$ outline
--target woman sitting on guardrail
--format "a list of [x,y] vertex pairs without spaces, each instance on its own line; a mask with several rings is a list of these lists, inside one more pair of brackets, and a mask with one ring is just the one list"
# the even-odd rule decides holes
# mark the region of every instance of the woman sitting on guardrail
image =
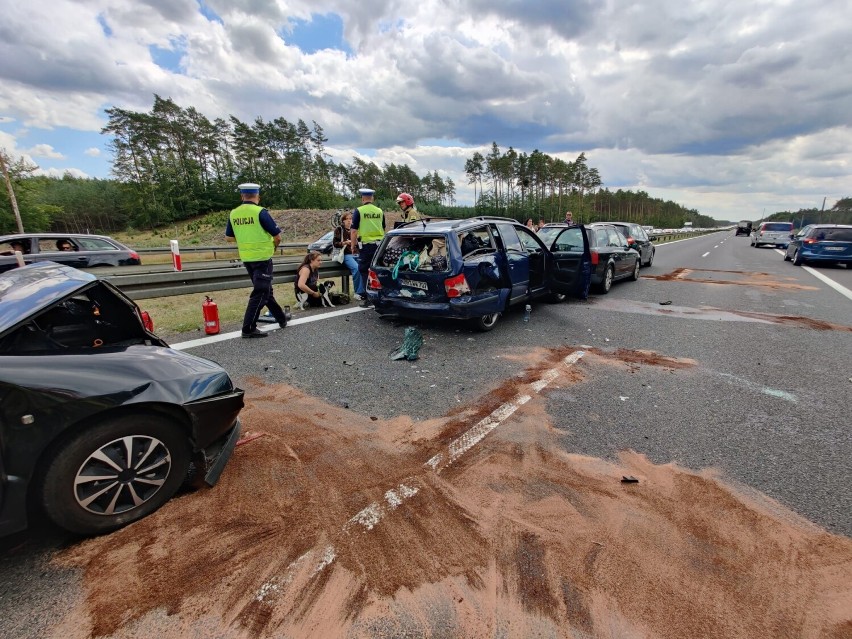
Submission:
[[361,281],[361,276],[358,270],[358,262],[352,254],[350,236],[352,220],[352,212],[345,212],[340,219],[342,225],[334,229],[333,244],[334,248],[344,248],[344,260],[343,264],[350,270],[352,278],[355,294],[353,299],[360,300],[365,299],[358,292],[362,290]]
[[322,297],[318,287],[318,273],[322,260],[322,254],[316,251],[312,251],[306,255],[298,269],[296,278],[294,284],[296,299],[301,302],[305,298],[304,304],[312,306],[322,306]]

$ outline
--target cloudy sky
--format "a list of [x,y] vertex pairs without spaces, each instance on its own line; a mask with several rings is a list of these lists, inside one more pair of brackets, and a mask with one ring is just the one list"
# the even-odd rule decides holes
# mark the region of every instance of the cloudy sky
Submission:
[[455,179],[459,203],[473,202],[462,165],[475,151],[488,152],[492,143],[529,153],[536,149],[570,161],[583,151],[609,188],[643,189],[655,197],[673,200],[720,220],[756,219],[763,212],[829,206],[852,191],[852,0],[650,0],[640,3],[610,0],[76,0],[5,0],[0,30],[0,147],[17,156],[27,156],[46,173],[109,177],[108,138],[99,133],[109,106],[149,112],[155,93],[209,116],[316,121],[324,128],[333,160],[350,164],[354,155],[378,163],[406,163],[420,175],[436,170]]

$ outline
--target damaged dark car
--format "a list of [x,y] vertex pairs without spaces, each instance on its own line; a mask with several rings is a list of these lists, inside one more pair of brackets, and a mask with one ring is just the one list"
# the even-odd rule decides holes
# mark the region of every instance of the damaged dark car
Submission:
[[566,237],[570,234],[580,251],[563,250],[565,242],[554,242],[555,250],[550,250],[535,233],[511,218],[479,217],[464,220],[411,222],[388,233],[378,248],[369,271],[366,289],[368,298],[378,313],[419,319],[432,317],[471,320],[480,331],[490,331],[510,307],[542,298],[554,302],[584,295],[583,272],[590,268],[590,255],[587,237],[583,227],[575,226],[565,233]]
[[170,499],[182,486],[214,485],[230,457],[240,433],[239,414],[243,406],[243,390],[235,388],[228,374],[216,363],[169,348],[165,342],[146,329],[138,306],[108,282],[76,269],[45,261],[0,274],[0,536],[25,529],[30,509],[35,508],[65,530],[84,535],[107,533],[149,515]]

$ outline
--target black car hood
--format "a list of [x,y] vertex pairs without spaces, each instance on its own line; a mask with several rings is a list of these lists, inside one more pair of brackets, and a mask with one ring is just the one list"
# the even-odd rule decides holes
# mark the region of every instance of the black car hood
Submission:
[[18,268],[0,274],[0,334],[40,311],[86,287],[97,280],[96,276],[79,270],[52,262],[41,262]]

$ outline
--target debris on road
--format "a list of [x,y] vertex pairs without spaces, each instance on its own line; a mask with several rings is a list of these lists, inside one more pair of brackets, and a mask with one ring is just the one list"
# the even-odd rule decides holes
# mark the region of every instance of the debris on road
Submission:
[[672,303],[672,301],[670,300],[666,301],[659,302],[659,305],[671,305]]
[[404,359],[410,361],[418,360],[418,353],[423,341],[423,335],[419,330],[413,327],[406,327],[403,342],[401,346],[393,351],[390,356],[392,360],[399,360]]
[[637,478],[631,475],[623,475],[621,481],[623,483],[638,483],[639,481]]
[[240,446],[255,440],[263,436],[267,433],[262,432],[254,433],[247,432],[236,442],[235,446],[239,447]]

